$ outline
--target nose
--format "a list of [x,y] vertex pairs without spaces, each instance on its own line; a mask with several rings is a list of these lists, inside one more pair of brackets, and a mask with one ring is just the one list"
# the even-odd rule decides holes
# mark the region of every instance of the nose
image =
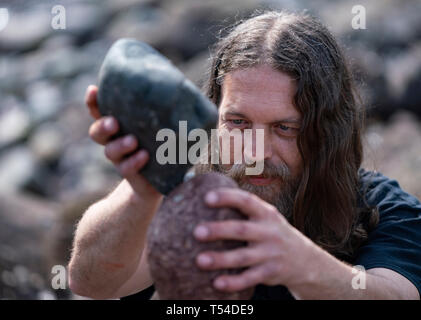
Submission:
[[244,159],[246,163],[250,163],[259,162],[272,158],[272,142],[270,133],[268,128],[262,125],[256,125],[250,130],[245,132],[244,137]]

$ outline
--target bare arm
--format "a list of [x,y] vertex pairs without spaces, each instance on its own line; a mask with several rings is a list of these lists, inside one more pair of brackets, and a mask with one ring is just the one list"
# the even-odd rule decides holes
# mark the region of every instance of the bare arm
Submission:
[[144,251],[146,231],[151,220],[162,200],[163,196],[144,178],[137,173],[147,162],[149,156],[145,150],[138,151],[133,155],[126,157],[137,149],[137,141],[132,137],[123,137],[110,141],[110,137],[118,131],[118,123],[114,118],[102,118],[97,110],[96,97],[97,88],[89,86],[86,100],[92,116],[96,119],[90,129],[90,137],[99,144],[105,145],[105,155],[116,167],[124,179],[114,191],[105,198],[94,204],[87,210],[78,224],[74,240],[72,256],[69,265],[69,284],[72,291],[77,294],[99,299],[111,298],[130,294],[134,289],[126,284],[134,277],[137,291],[141,290],[151,282],[146,259],[141,258]]
[[[130,294],[131,291],[119,290],[129,279],[141,265],[140,260],[144,248],[146,231],[152,217],[159,205],[160,198],[151,199],[142,202],[134,197],[127,181],[123,181],[109,196],[90,207],[79,222],[75,237],[72,258],[69,265],[70,287],[73,292],[80,295],[98,299],[112,298]],[[144,266],[145,260],[136,280],[137,291],[142,290],[150,281],[150,277]]]
[[136,270],[131,276],[114,294],[111,298],[119,298],[134,294],[140,291],[145,289],[153,284],[153,280],[149,272],[149,268],[147,256],[147,243],[146,243],[140,260]]
[[232,240],[248,241],[250,245],[245,248],[220,252],[216,251],[201,252],[198,256],[196,262],[199,267],[205,270],[248,267],[245,271],[239,274],[227,275],[220,275],[214,281],[214,285],[217,289],[230,292],[239,291],[258,284],[286,286],[296,299],[420,299],[419,293],[415,285],[402,275],[392,270],[384,268],[373,268],[366,271],[354,273],[359,270],[337,259],[319,246],[289,223],[283,215],[273,206],[264,201],[255,195],[240,189],[221,188],[210,192],[213,197],[206,197],[205,202],[212,207],[229,207],[237,209],[249,217],[247,221],[238,221],[234,223],[229,221],[206,222],[197,227],[207,231],[198,233],[199,229],[195,230],[194,234],[198,241]]
[[[414,284],[400,274],[392,270],[384,268],[377,268],[369,269],[360,273],[352,272],[352,267],[338,260],[324,251],[320,250],[319,263],[315,262],[311,264],[313,270],[308,270],[306,280],[296,287],[289,289],[297,299],[366,299],[370,300],[379,299],[392,299],[419,300],[420,296],[418,291]],[[356,277],[359,277],[358,281],[359,285],[355,285]],[[365,282],[363,285],[361,281]]]

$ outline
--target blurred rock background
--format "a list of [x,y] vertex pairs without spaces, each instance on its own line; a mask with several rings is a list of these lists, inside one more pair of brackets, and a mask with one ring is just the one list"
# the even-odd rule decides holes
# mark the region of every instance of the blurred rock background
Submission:
[[[167,56],[196,84],[201,85],[207,68],[211,44],[226,33],[227,27],[257,10],[272,9],[306,10],[322,19],[343,45],[355,71],[369,114],[365,139],[366,155],[364,166],[369,169],[375,169],[399,181],[403,189],[421,198],[421,2],[417,0],[350,1],[308,0],[229,0],[137,0],[46,1],[2,0],[0,8],[8,8],[9,23],[0,34],[0,299],[78,299],[67,290],[52,290],[51,283],[53,265],[67,265],[75,223],[90,205],[115,187],[120,178],[104,157],[102,148],[89,140],[88,131],[91,120],[84,104],[84,95],[87,85],[96,83],[99,67],[110,45],[118,38],[131,37],[148,42]],[[366,30],[355,30],[351,28],[352,7],[358,4],[366,8]],[[66,11],[66,30],[55,30],[51,27],[52,9],[57,4],[63,5]]]

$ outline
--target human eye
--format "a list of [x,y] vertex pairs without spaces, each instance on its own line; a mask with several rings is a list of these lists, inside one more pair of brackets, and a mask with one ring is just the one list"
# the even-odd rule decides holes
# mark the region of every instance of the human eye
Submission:
[[229,120],[232,124],[236,125],[240,125],[244,124],[244,120],[240,119],[232,119],[234,120]]
[[281,124],[277,124],[276,126],[276,130],[282,135],[292,137],[292,136],[296,136],[299,130],[299,129],[294,127],[288,126]]
[[290,130],[294,128],[286,126],[285,125],[279,124],[278,127],[280,130],[285,131],[292,131]]
[[248,122],[246,120],[242,119],[227,119],[226,121],[230,127],[235,128],[237,128],[242,129],[247,127],[248,126]]

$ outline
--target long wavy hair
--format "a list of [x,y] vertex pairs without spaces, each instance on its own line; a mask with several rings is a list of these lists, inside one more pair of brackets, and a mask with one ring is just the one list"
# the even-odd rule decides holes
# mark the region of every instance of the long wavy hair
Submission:
[[302,116],[302,125],[297,140],[297,145],[303,161],[302,177],[295,196],[291,224],[324,249],[338,257],[348,260],[359,246],[366,240],[368,231],[376,225],[378,218],[378,212],[364,201],[361,207],[359,199],[364,198],[360,191],[359,170],[363,155],[361,136],[365,117],[365,112],[356,91],[351,74],[341,51],[333,36],[317,19],[306,14],[272,11],[268,11],[254,16],[235,25],[227,35],[219,40],[214,49],[209,77],[205,87],[208,97],[219,107],[224,75],[235,70],[248,68],[263,64],[269,65],[275,69],[287,74],[296,80],[297,89],[294,99],[295,106]]

